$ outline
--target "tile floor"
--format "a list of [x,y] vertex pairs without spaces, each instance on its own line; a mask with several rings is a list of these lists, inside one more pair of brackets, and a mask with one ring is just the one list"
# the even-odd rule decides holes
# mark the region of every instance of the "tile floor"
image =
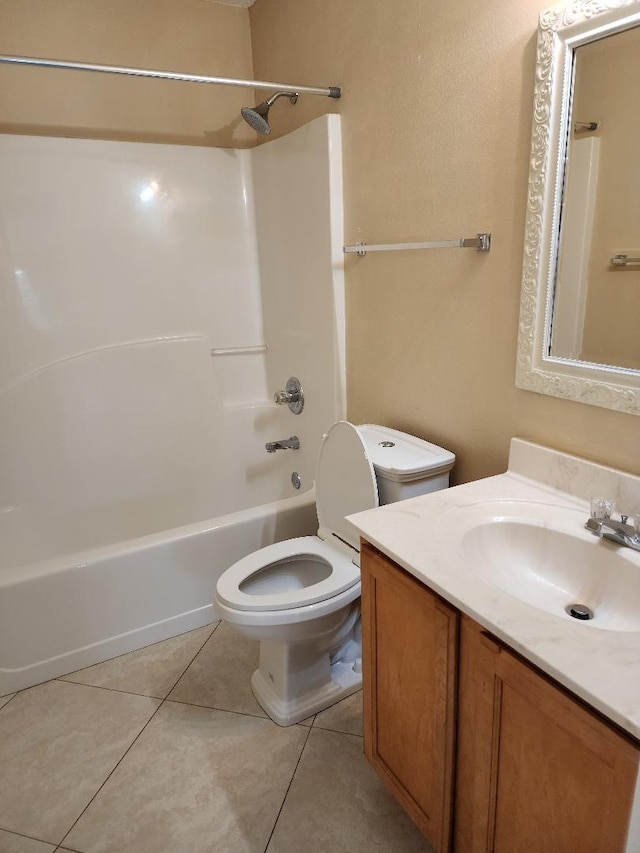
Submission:
[[357,694],[297,725],[282,729],[268,719],[251,694],[248,678],[257,664],[258,646],[221,623],[209,626],[0,699],[0,853],[50,853],[68,851],[83,853],[394,853],[427,853],[432,849],[387,792],[362,756],[361,694]]

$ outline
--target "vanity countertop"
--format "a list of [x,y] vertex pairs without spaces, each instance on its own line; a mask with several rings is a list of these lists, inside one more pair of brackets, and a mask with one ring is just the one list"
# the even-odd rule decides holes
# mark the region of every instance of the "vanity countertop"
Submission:
[[[614,499],[618,510],[637,512],[640,507],[640,478],[518,439],[512,439],[509,467],[507,473],[349,516],[360,535],[465,614],[633,736],[640,740],[640,630],[604,630],[593,623],[577,621],[568,616],[549,613],[518,599],[485,580],[473,570],[452,525],[459,513],[490,502],[531,502],[575,514],[576,524],[581,530],[589,514],[589,497],[600,496]],[[598,547],[617,548],[612,543],[596,540]],[[630,552],[640,572],[640,554],[623,549]],[[640,626],[640,599],[631,606],[636,607]]]

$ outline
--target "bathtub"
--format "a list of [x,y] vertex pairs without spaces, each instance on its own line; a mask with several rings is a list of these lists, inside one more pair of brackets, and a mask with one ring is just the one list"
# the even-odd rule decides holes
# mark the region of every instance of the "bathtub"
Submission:
[[0,571],[0,692],[1,696],[202,626],[217,618],[212,600],[217,579],[229,565],[262,546],[288,538],[314,533],[317,528],[313,488],[303,494],[198,523],[120,543]]

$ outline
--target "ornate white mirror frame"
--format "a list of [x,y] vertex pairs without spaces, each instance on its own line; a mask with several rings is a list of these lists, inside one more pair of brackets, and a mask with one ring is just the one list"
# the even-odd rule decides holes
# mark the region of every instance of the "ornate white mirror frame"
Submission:
[[640,415],[640,371],[551,356],[549,348],[559,236],[560,214],[570,114],[575,49],[579,46],[640,24],[640,0],[575,0],[544,11],[539,19],[534,110],[526,222],[516,381],[519,388],[634,414]]

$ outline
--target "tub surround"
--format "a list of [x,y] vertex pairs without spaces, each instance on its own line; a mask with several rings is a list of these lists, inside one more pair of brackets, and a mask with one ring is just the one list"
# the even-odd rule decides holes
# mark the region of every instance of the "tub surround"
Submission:
[[[6,135],[0,138],[0,235],[7,260],[0,270],[0,285],[6,305],[0,319],[0,577],[0,696],[200,626],[213,619],[212,598],[218,576],[232,563],[267,544],[312,533],[316,526],[313,475],[323,431],[344,414],[344,325],[342,267],[342,202],[339,117],[330,115],[254,152]],[[272,395],[294,371],[303,381],[308,403],[299,418],[274,403]],[[264,443],[296,432],[302,446],[294,453],[267,455]],[[292,483],[292,468],[302,482],[298,493]]]
[[165,145],[0,135],[0,237],[6,262],[0,266],[0,290],[4,299],[0,329],[0,571],[132,540],[294,496],[291,457],[265,454],[265,442],[294,432],[291,412],[273,403],[273,393],[294,371],[303,381],[308,404],[294,425],[302,446],[294,456],[303,491],[310,489],[323,432],[345,412],[342,259],[342,201],[339,117],[330,115],[253,152]]
[[[577,526],[581,529],[589,514],[589,499],[594,496],[612,497],[618,511],[633,513],[640,507],[640,478],[519,439],[512,439],[507,473],[349,517],[363,537],[438,594],[635,738],[640,738],[640,631],[606,630],[533,607],[482,579],[469,565],[453,525],[457,513],[489,501],[532,502],[575,512]],[[630,560],[640,562],[640,555],[630,551]]]

